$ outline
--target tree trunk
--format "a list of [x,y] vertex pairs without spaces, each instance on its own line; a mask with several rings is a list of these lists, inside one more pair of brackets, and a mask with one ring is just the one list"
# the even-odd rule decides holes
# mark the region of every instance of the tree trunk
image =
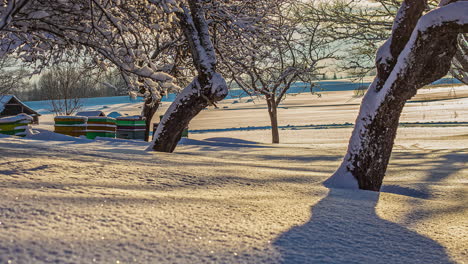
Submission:
[[465,36],[462,34],[459,35],[458,51],[455,55],[453,60],[452,63],[453,63],[451,71],[453,77],[465,84],[468,84],[468,36]]
[[[389,162],[397,131],[400,116],[406,101],[416,93],[417,89],[408,89],[409,91],[403,94],[400,94],[403,82],[399,82],[379,107],[374,117],[372,115],[356,120],[356,124],[350,144],[349,153],[345,159],[346,168],[357,180],[360,189],[376,191],[380,190],[387,167]],[[365,111],[366,106],[376,98],[368,97],[363,100],[361,112]],[[361,151],[356,151],[356,140],[358,142],[357,146],[361,147]],[[375,94],[375,90],[369,92]]]
[[142,113],[145,118],[145,141],[149,141],[150,137],[149,137],[152,126],[151,127],[153,117],[154,115],[157,111],[158,110],[160,101],[154,102],[152,97],[149,97],[145,99],[145,100]]
[[191,51],[194,65],[197,70],[198,75],[177,97],[165,114],[158,127],[152,143],[148,149],[163,152],[173,152],[175,149],[183,131],[188,125],[191,120],[203,109],[225,98],[228,92],[227,84],[222,76],[216,72],[216,57],[213,45],[211,41],[208,26],[203,9],[203,0],[192,0],[187,2],[189,7],[182,6],[182,10],[177,13],[181,27],[184,31],[186,37]]
[[[403,3],[398,16],[399,20],[389,41],[381,47],[378,53],[377,63],[378,75],[363,99],[354,130],[348,147],[348,151],[340,167],[331,178],[326,181],[325,185],[332,187],[358,188],[367,190],[380,191],[392,150],[401,113],[406,101],[416,94],[418,89],[443,77],[450,70],[451,61],[457,50],[457,34],[468,31],[468,23],[459,17],[468,13],[468,2],[457,2],[435,10],[420,18],[417,26],[403,23],[405,16],[411,16],[412,10],[418,9],[417,1],[408,0]],[[407,32],[409,28],[412,32],[411,38],[399,38],[406,43],[396,43],[395,32],[398,32],[399,27],[403,27]],[[404,47],[400,50],[397,46]]]
[[205,89],[200,92],[200,87],[212,86],[212,84],[207,84],[206,81],[202,85],[200,82],[198,78],[197,78],[187,87],[177,97],[165,114],[158,127],[153,143],[152,149],[161,152],[173,152],[175,149],[184,129],[188,126],[190,121],[202,110],[210,105],[210,101],[216,101],[220,100],[226,96],[226,94],[218,94],[219,97],[215,97],[216,94],[211,94],[211,89]]
[[277,111],[277,107],[274,99],[267,98],[268,111],[270,119],[272,132],[272,143],[274,144],[278,144],[279,142],[279,133],[278,124]]

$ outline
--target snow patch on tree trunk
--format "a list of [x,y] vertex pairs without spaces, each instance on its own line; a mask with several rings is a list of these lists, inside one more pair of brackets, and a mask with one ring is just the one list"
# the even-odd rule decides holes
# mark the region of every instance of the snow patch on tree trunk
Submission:
[[224,78],[221,74],[217,73],[214,73],[211,80],[211,93],[217,98],[224,98],[228,93],[228,87],[226,82]]
[[324,182],[324,186],[328,187],[329,188],[334,188],[355,189],[359,189],[358,181],[357,180],[351,172],[349,171],[346,163],[342,163],[342,164],[334,174],[328,179]]

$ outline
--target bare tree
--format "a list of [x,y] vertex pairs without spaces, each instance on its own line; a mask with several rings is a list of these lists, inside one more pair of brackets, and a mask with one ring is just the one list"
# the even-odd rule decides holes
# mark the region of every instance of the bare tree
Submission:
[[156,132],[154,139],[149,149],[166,152],[173,152],[181,136],[183,130],[198,113],[209,105],[224,99],[228,92],[227,84],[221,74],[216,71],[217,62],[214,47],[211,40],[208,24],[206,19],[202,0],[188,1],[187,6],[181,6],[181,9],[176,13],[190,48],[194,65],[197,71],[197,75],[193,81],[180,93],[171,105],[161,121]]
[[127,95],[128,93],[128,88],[123,77],[121,76],[121,72],[115,69],[111,69],[103,73],[102,78],[103,79],[99,81],[101,88],[101,96],[116,96]]
[[391,37],[386,41],[378,51],[376,63],[377,75],[364,97],[348,148],[347,153],[340,167],[326,183],[330,186],[358,188],[376,191],[380,190],[390,157],[398,126],[400,116],[406,101],[416,94],[418,89],[442,77],[449,71],[452,60],[457,51],[457,44],[458,34],[468,32],[468,2],[464,1],[442,0],[440,6],[423,15],[428,2],[423,0],[404,0],[395,19]]
[[[324,66],[319,63],[325,60],[334,58],[333,51],[330,47],[330,42],[323,34],[319,21],[304,20],[299,11],[302,7],[302,3],[278,0],[279,1],[264,1],[263,4],[269,8],[263,8],[264,12],[258,22],[262,26],[254,32],[253,36],[238,36],[237,41],[232,43],[230,52],[220,52],[221,64],[225,66],[223,70],[229,78],[233,80],[241,89],[250,96],[256,96],[266,101],[272,130],[272,143],[279,143],[278,116],[278,107],[285,98],[290,88],[298,82],[302,82],[301,85],[312,87],[316,77],[320,76],[319,71]],[[257,1],[255,5],[260,5],[261,1]]]
[[51,0],[21,0],[27,3],[12,13],[10,6],[14,6],[18,0],[7,0],[4,8],[0,10],[0,17],[8,17],[8,22],[4,26],[0,40],[0,54],[13,54],[37,67],[37,72],[52,63],[63,60],[65,54],[78,51],[90,57],[95,57],[95,63],[104,68],[113,66],[119,69],[129,89],[145,97],[143,114],[152,114],[146,118],[151,122],[152,115],[157,109],[161,97],[169,92],[179,90],[174,72],[179,72],[180,61],[185,61],[180,57],[189,55],[179,51],[184,50],[183,34],[176,21],[174,11],[178,9],[178,4],[172,1],[160,1],[153,3],[143,0],[128,1],[110,0],[73,0],[69,1]]
[[22,91],[29,86],[27,79],[32,74],[25,69],[22,65],[15,60],[8,56],[0,57],[0,94],[3,94],[11,92],[17,92]]
[[[146,98],[143,113],[148,115],[147,121],[150,122],[161,97],[171,91],[178,90],[183,82],[177,81],[182,73],[196,71],[195,78],[182,92],[161,123],[155,136],[155,141],[150,149],[172,152],[176,146],[178,137],[187,124],[201,109],[220,100],[226,96],[227,88],[221,75],[216,72],[216,56],[212,48],[210,26],[231,27],[223,21],[240,22],[244,26],[238,27],[242,31],[250,21],[237,21],[235,17],[237,13],[231,13],[229,7],[244,7],[248,1],[233,0],[225,1],[175,1],[169,0],[155,1],[139,0],[131,1],[109,0],[73,0],[69,1],[53,0],[28,0],[29,4],[17,13],[4,29],[0,47],[0,53],[15,53],[26,61],[41,61],[46,63],[63,57],[63,52],[72,48],[83,50],[88,53],[97,56],[97,63],[102,65],[111,64],[119,69],[128,85]],[[177,105],[189,95],[191,102],[182,107]],[[186,65],[187,57],[192,59],[191,65]],[[210,24],[206,21],[210,15]]]
[[[305,10],[305,15],[311,18],[320,19],[326,26],[329,37],[333,38],[340,41],[342,46],[347,50],[346,55],[342,56],[343,61],[340,67],[360,77],[373,72],[374,68],[373,61],[375,61],[375,50],[392,34],[393,19],[396,15],[400,5],[401,1],[387,0],[362,1],[350,0],[330,0],[332,1],[312,2]],[[425,10],[425,12],[438,5],[438,0],[428,0]],[[454,61],[452,68],[456,73],[465,74],[466,72]],[[458,57],[458,62],[468,63],[468,59],[463,57]],[[461,76],[458,74],[453,74],[456,76]]]
[[330,1],[310,1],[304,9],[304,15],[310,19],[322,21],[325,31],[329,37],[341,42],[342,49],[346,51],[347,55],[342,56],[344,63],[340,66],[357,74],[364,74],[373,69],[372,61],[375,59],[375,51],[383,40],[387,40],[392,28],[392,20],[398,8],[396,1],[381,0],[373,1],[372,6],[369,6],[370,2],[357,1],[353,0],[334,0]]
[[76,65],[70,64],[61,64],[63,65],[56,66],[42,75],[38,83],[39,88],[41,93],[44,93],[45,97],[49,101],[52,108],[51,110],[57,115],[71,115],[78,111],[82,106],[82,100],[96,85],[96,80],[92,78],[90,72],[85,69],[80,71]]

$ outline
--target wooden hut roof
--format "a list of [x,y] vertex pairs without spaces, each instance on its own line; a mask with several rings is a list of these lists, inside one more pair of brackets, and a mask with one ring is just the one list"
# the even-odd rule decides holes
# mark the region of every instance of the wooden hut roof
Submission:
[[12,95],[2,95],[0,98],[0,114],[4,110],[6,105],[13,97]]
[[12,95],[0,95],[0,114],[2,113],[9,104],[13,104],[20,105],[25,109],[26,114],[31,115],[41,116],[39,113],[29,107],[19,100],[16,96]]

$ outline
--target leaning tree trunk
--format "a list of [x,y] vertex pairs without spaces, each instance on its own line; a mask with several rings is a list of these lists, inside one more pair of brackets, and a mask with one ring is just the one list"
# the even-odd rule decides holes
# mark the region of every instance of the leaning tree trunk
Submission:
[[[210,102],[215,102],[223,99],[226,95],[225,91],[226,85],[223,78],[218,74],[217,74],[209,80],[197,78],[177,96],[175,100],[167,111],[160,123],[156,132],[153,144],[153,149],[157,151],[166,152],[173,152],[175,149],[183,131],[188,125],[191,120],[202,110],[211,104]],[[211,87],[218,91],[219,92],[212,93]],[[207,87],[210,89],[202,89],[202,87]]]
[[158,110],[160,101],[155,101],[157,102],[152,101],[154,100],[150,95],[147,99],[146,97],[144,104],[142,113],[145,118],[145,140],[149,142],[149,138],[150,132],[152,128],[151,126],[154,115],[157,111]]
[[459,33],[468,31],[468,2],[458,2],[449,4],[446,0],[447,6],[436,9],[421,17],[426,1],[416,0],[405,0],[397,15],[391,38],[381,48],[378,53],[377,64],[378,75],[374,81],[363,99],[359,115],[348,147],[348,151],[340,167],[325,184],[331,187],[343,187],[379,191],[381,187],[394,143],[400,115],[406,101],[417,93],[417,89],[434,81],[444,76],[450,68],[452,59],[457,50],[457,37]]
[[278,144],[279,142],[279,132],[278,125],[277,108],[275,100],[271,98],[267,98],[268,111],[270,119],[271,125],[272,139],[272,143],[274,144]]
[[182,28],[189,44],[195,68],[197,69],[198,75],[177,97],[165,114],[159,125],[151,145],[148,149],[163,152],[173,152],[175,149],[182,133],[192,119],[203,109],[223,99],[227,96],[228,89],[225,80],[220,74],[216,72],[216,58],[213,45],[211,41],[207,23],[203,9],[203,0],[189,0],[188,7],[182,6],[182,11],[177,13],[180,25]]

